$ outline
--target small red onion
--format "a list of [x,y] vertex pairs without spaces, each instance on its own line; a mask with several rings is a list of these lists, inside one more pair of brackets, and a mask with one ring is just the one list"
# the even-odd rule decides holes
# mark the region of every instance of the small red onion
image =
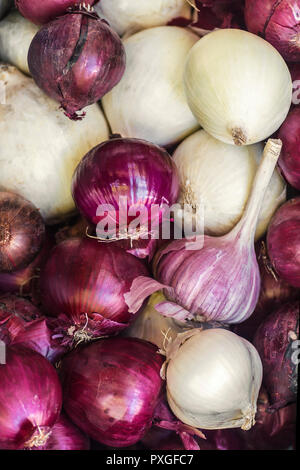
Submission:
[[298,349],[300,302],[296,302],[283,304],[269,315],[260,325],[254,337],[253,343],[260,354],[263,366],[263,383],[269,395],[271,405],[273,409],[278,409],[296,400],[297,394],[297,375]]
[[55,362],[69,350],[62,345],[64,337],[54,338],[54,334],[52,326],[49,319],[45,318],[41,313],[37,307],[27,300],[13,295],[0,296],[0,339],[7,345],[20,345],[33,350],[45,357],[51,362]]
[[111,29],[105,21],[100,19],[96,14],[80,10],[69,13],[43,26],[34,37],[31,43],[28,54],[28,62],[30,73],[39,87],[49,96],[60,103],[67,116],[74,120],[82,118],[75,113],[83,108],[98,101],[116,85],[122,77],[125,69],[125,51],[119,36]]
[[280,207],[271,220],[267,234],[267,248],[271,263],[275,270],[281,278],[293,286],[299,288],[300,286],[300,196],[288,201]]
[[141,340],[129,338],[110,338],[101,340],[73,351],[62,361],[62,375],[64,395],[64,409],[75,424],[93,439],[105,445],[116,447],[127,447],[136,443],[142,438],[150,426],[163,382],[160,376],[160,370],[164,360],[154,345]]
[[279,131],[278,137],[282,140],[283,146],[282,152],[278,163],[287,181],[294,187],[300,191],[300,108],[299,106],[291,110]]
[[45,226],[42,217],[33,204],[22,197],[16,194],[9,192],[0,192],[0,272],[10,272],[23,268],[33,260],[40,250],[45,236]]
[[276,411],[270,410],[268,397],[266,391],[262,387],[258,400],[257,405],[256,424],[248,431],[239,430],[240,433],[245,442],[246,450],[280,450],[295,449],[296,435],[296,425],[297,407],[296,403],[288,405]]
[[254,249],[254,239],[258,215],[265,192],[274,170],[281,147],[281,141],[270,139],[267,144],[253,184],[253,188],[244,213],[237,225],[227,235],[220,237],[200,236],[193,240],[176,240],[170,243],[166,248],[159,251],[153,262],[155,280],[144,278],[139,278],[134,281],[130,292],[125,294],[125,299],[129,308],[133,313],[139,309],[143,300],[157,290],[164,289],[164,293],[168,301],[154,306],[158,311],[164,315],[183,321],[201,316],[202,320],[209,321],[213,320],[228,323],[239,323],[247,319],[253,312],[259,297],[260,285],[260,276]]
[[62,402],[62,395],[61,386],[55,369],[46,359],[39,354],[26,348],[18,346],[7,346],[6,351],[6,364],[0,364],[0,449],[27,449],[45,444],[52,428],[60,414]]
[[[175,203],[179,194],[179,179],[176,166],[172,159],[166,151],[158,146],[144,140],[125,138],[114,138],[92,149],[82,160],[75,171],[72,184],[72,190],[74,201],[84,217],[96,226],[104,219],[106,211],[100,214],[96,211],[110,204],[113,210],[109,213],[112,229],[107,231],[108,237],[112,237],[116,231],[115,238],[130,238],[130,230],[128,226],[139,214],[141,210],[146,211],[140,214],[140,223],[141,243],[145,232],[150,238],[151,229],[156,229],[164,212],[163,204],[170,206]],[[151,209],[156,204],[160,212],[158,221],[152,216]],[[124,219],[119,215],[124,208]]]
[[300,61],[300,0],[246,0],[245,7],[245,20],[248,31],[262,36],[269,42],[281,53],[285,60],[292,62],[296,62]]
[[[79,4],[79,0],[15,0],[16,6],[22,15],[26,18],[32,22],[36,24],[45,24],[59,16],[65,14],[68,8],[73,7]],[[86,0],[83,2],[87,5],[93,5],[98,0]]]
[[79,239],[73,238],[62,242],[54,248],[42,273],[40,281],[42,303],[49,315],[58,317],[58,323],[57,334],[69,335],[70,342],[87,341],[93,337],[114,334],[127,326],[134,317],[129,311],[124,299],[124,294],[131,286],[134,279],[140,275],[147,275],[148,271],[144,262],[127,253],[113,243],[101,243],[91,239]]
[[64,450],[90,450],[90,442],[88,437],[84,434],[63,414],[61,414],[58,420],[51,429],[51,433],[44,446],[34,447],[30,450]]
[[259,298],[254,313],[245,321],[235,326],[233,331],[239,335],[252,342],[255,333],[259,326],[261,324],[271,311],[273,311],[282,304],[289,301],[300,300],[300,290],[293,287],[277,276],[275,274],[272,270],[271,264],[266,252],[266,246],[264,242],[258,242],[256,245],[257,256],[261,279],[261,286]]

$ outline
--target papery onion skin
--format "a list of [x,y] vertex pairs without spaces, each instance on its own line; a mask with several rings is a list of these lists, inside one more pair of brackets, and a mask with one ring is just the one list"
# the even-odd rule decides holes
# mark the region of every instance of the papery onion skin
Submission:
[[167,23],[175,17],[189,17],[189,6],[185,0],[150,0],[135,0],[123,3],[118,0],[102,0],[96,4],[95,9],[99,16],[107,20],[113,29],[121,35],[129,31],[134,32],[148,28],[157,26],[161,26]]
[[271,263],[274,269],[280,277],[292,286],[300,288],[300,259],[299,255],[300,245],[300,196],[288,201],[276,212],[271,221],[268,229],[267,238],[267,248]]
[[63,414],[61,414],[58,420],[51,429],[51,433],[44,446],[34,447],[30,450],[45,450],[49,451],[54,450],[60,450],[64,451],[69,450],[90,450],[90,442],[88,437],[84,434]]
[[141,31],[123,40],[126,54],[126,70],[120,83],[102,98],[103,107],[113,133],[117,133],[125,137],[143,139],[162,146],[168,146],[176,143],[198,128],[199,126],[188,105],[184,92],[182,77],[186,55],[198,39],[197,35],[186,29],[173,26],[161,26]]
[[97,15],[92,16],[88,12],[79,12],[67,14],[43,26],[32,40],[28,53],[28,62],[30,73],[39,87],[49,96],[60,103],[67,116],[75,120],[79,118],[76,113],[87,106],[97,102],[117,84],[123,76],[126,58],[122,42],[116,33],[103,21]]
[[7,450],[27,449],[33,447],[36,442],[46,442],[48,434],[60,415],[62,400],[61,386],[55,368],[43,357],[37,353],[21,346],[7,346],[6,351],[6,364],[0,364],[0,448]]
[[[233,146],[222,142],[209,135],[206,131],[200,130],[185,139],[176,149],[173,156],[179,172],[181,187],[181,192],[178,202],[189,204],[193,207],[197,208],[199,228],[208,235],[219,236],[226,234],[234,227],[241,217],[249,196],[257,168],[262,157],[263,147],[262,143],[246,146]],[[271,218],[275,211],[286,199],[286,185],[284,180],[276,169],[268,186],[259,215],[255,236],[257,241],[266,231]]]
[[266,319],[260,324],[255,334],[253,342],[259,353],[262,361],[264,370],[263,383],[270,397],[270,402],[273,409],[279,409],[291,402],[295,401],[297,397],[297,363],[298,359],[293,358],[297,352],[297,341],[299,337],[299,327],[300,301],[283,304],[268,315]]
[[0,192],[0,272],[10,272],[23,268],[31,262],[40,251],[45,235],[45,225],[42,217],[38,210],[33,204],[22,197],[16,194],[8,192]]
[[160,376],[160,371],[163,361],[163,357],[157,353],[157,348],[150,343],[141,340],[129,338],[112,338],[101,340],[74,351],[62,361],[62,375],[64,395],[64,408],[73,422],[93,439],[105,445],[116,447],[127,447],[136,443],[141,439],[151,425],[152,416],[159,397],[163,381]]
[[[205,36],[192,47],[187,57],[184,74],[185,91],[188,103],[193,113],[202,127],[210,134],[225,143],[237,145],[248,145],[263,141],[278,129],[288,114],[292,98],[292,81],[287,65],[277,50],[266,41],[259,37],[246,31],[235,29],[219,29]],[[253,92],[255,100],[251,97]]]
[[[99,145],[92,149],[80,162],[74,174],[72,184],[72,194],[78,208],[86,219],[96,225],[103,217],[97,216],[97,208],[105,204],[111,204],[116,212],[116,222],[119,226],[120,197],[127,197],[125,209],[144,207],[148,210],[146,220],[142,219],[142,224],[148,225],[147,232],[152,230],[149,224],[151,220],[151,207],[155,204],[161,207],[164,203],[170,205],[176,202],[180,189],[177,168],[167,151],[151,143],[138,139],[115,138]],[[128,228],[121,226],[120,230]]]
[[[78,5],[79,1],[77,0],[15,0],[16,7],[17,7],[21,14],[32,22],[36,24],[44,24],[49,22],[57,17],[65,14],[68,8]],[[85,5],[93,5],[96,0],[85,0]]]
[[300,59],[300,5],[299,0],[246,0],[245,7],[245,19],[247,28],[249,31],[262,36],[268,41],[281,53],[285,60],[292,62],[298,62]]
[[300,190],[300,107],[297,107],[291,110],[279,131],[278,136],[283,141],[283,149],[278,163],[287,181],[296,189]]
[[245,441],[246,446],[245,450],[280,450],[295,449],[296,445],[296,426],[297,404],[293,403],[275,411],[270,409],[270,403],[265,389],[262,386],[257,403],[258,408],[256,418],[256,423],[250,431],[240,431],[242,437]]
[[167,352],[166,378],[168,403],[175,416],[184,423],[202,429],[212,429],[241,428],[247,430],[251,428],[255,422],[256,403],[262,379],[262,365],[257,351],[251,343],[229,331],[222,329],[210,329],[202,331],[193,330],[178,336],[178,344],[174,344]]
[[55,247],[50,255],[47,263],[41,274],[41,300],[46,311],[52,316],[58,317],[63,313],[71,324],[64,326],[68,330],[73,326],[74,332],[78,329],[97,337],[107,333],[107,323],[112,323],[111,334],[125,327],[134,317],[128,311],[123,295],[131,285],[132,281],[139,275],[149,273],[145,263],[111,243],[100,243],[95,240],[86,238],[82,239],[74,238],[66,240]]
[[[103,114],[98,104],[90,106],[87,110],[85,119],[79,122],[68,120],[59,109],[57,103],[46,96],[36,85],[32,79],[24,75],[14,67],[4,64],[0,64],[0,82],[1,98],[3,91],[5,98],[5,104],[0,105],[0,132],[1,136],[0,157],[1,162],[0,183],[0,189],[15,192],[32,202],[39,210],[47,224],[52,224],[60,222],[74,213],[75,208],[70,189],[73,172],[83,155],[96,145],[108,138],[108,128]],[[15,177],[20,173],[22,168],[22,178]]]

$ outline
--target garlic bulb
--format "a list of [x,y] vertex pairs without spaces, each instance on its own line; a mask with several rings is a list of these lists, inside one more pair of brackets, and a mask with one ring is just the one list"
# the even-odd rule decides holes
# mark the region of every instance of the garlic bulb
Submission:
[[0,23],[0,58],[3,62],[7,62],[15,66],[28,75],[30,75],[27,60],[28,49],[33,38],[39,29],[39,27],[23,17],[18,11],[11,11]]
[[247,145],[262,141],[275,132],[285,119],[290,108],[292,96],[292,82],[289,70],[284,60],[274,47],[263,39],[251,33],[236,29],[220,29],[205,36],[192,48],[187,57],[184,76],[186,95],[191,109],[201,125],[209,134],[226,143],[240,145]]
[[58,104],[46,96],[35,84],[32,79],[24,75],[12,66],[0,65],[0,133],[1,137],[0,154],[0,189],[15,192],[32,202],[40,211],[47,223],[56,222],[75,212],[75,206],[71,193],[71,181],[73,173],[81,158],[92,148],[108,138],[108,127],[98,104],[88,107],[85,119],[78,122],[71,121],[60,111]]
[[185,59],[188,52],[199,38],[192,32],[179,27],[163,26],[142,31],[124,40],[127,62],[125,74],[117,86],[103,98],[102,103],[113,132],[120,134],[124,137],[140,138],[161,145],[167,145],[179,141],[199,127],[197,122],[187,104],[183,84],[183,72]]
[[198,329],[178,336],[167,352],[166,380],[168,402],[173,412],[183,423],[204,429],[241,428],[248,431],[255,423],[255,415],[257,408],[257,399],[262,380],[262,365],[258,352],[250,342],[225,329],[211,329],[202,331]]
[[156,311],[155,305],[166,300],[162,292],[157,292],[150,297],[146,306],[129,327],[124,330],[122,336],[139,338],[150,342],[158,346],[159,349],[165,349],[169,341],[175,339],[178,333],[183,331],[183,327],[170,318],[165,317]]
[[129,31],[134,32],[156,26],[161,26],[166,24],[175,17],[184,17],[189,18],[191,15],[190,7],[185,0],[102,0],[94,7],[99,16],[107,20],[112,28],[121,35]]
[[[240,147],[226,144],[209,135],[206,131],[201,130],[186,138],[178,147],[174,154],[174,159],[178,168],[181,184],[181,193],[179,202],[189,204],[195,208],[203,207],[203,213],[199,210],[197,214],[190,213],[191,218],[198,216],[198,227],[202,227],[200,218],[203,216],[205,234],[221,236],[228,232],[234,227],[241,217],[250,194],[253,182],[263,151],[263,143]],[[276,168],[273,174],[265,195],[259,215],[256,231],[256,239],[260,238],[266,231],[271,218],[276,210],[286,199],[286,185]],[[188,217],[188,211],[184,217]]]

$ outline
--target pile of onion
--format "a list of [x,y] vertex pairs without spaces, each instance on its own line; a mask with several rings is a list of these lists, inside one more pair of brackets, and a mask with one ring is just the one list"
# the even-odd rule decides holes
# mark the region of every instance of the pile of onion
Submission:
[[292,62],[296,62],[300,61],[300,16],[299,12],[300,6],[299,0],[246,0],[245,7],[245,18],[247,29],[251,32],[259,35],[263,37],[275,47],[282,55],[286,61]]
[[42,217],[39,211],[32,203],[20,196],[14,193],[0,191],[0,272],[12,272],[23,268],[33,261],[41,249],[45,235],[45,225]]
[[100,19],[96,14],[83,10],[75,10],[44,25],[33,38],[28,53],[28,62],[30,73],[39,87],[49,96],[60,103],[67,116],[74,120],[81,119],[84,114],[80,116],[76,113],[89,105],[97,102],[119,82],[125,70],[125,52],[120,38],[109,26],[106,21]]
[[44,308],[49,315],[58,318],[56,334],[62,335],[69,339],[70,344],[91,340],[92,338],[115,334],[126,327],[135,317],[128,311],[128,307],[125,302],[124,295],[130,288],[134,280],[139,276],[149,274],[145,263],[112,243],[107,244],[91,239],[70,238],[59,244],[53,249],[45,266],[41,273],[40,285],[41,289],[41,300]]

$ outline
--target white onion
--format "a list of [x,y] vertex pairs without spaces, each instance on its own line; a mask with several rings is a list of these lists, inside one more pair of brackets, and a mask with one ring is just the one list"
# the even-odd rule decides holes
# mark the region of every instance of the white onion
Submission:
[[[249,197],[256,172],[263,153],[263,144],[259,143],[248,146],[235,146],[221,142],[210,135],[203,129],[186,138],[178,147],[173,156],[179,171],[181,186],[181,192],[179,202],[189,204],[195,208],[202,206],[204,212],[198,211],[198,225],[201,229],[201,217],[203,216],[205,234],[221,236],[229,232],[237,223],[242,215]],[[265,195],[256,230],[256,239],[260,238],[266,231],[271,218],[276,210],[286,199],[286,186],[284,181],[277,170],[275,170]]]
[[92,148],[108,138],[108,127],[99,106],[95,104],[87,108],[86,118],[79,122],[70,121],[62,112],[56,102],[47,97],[35,84],[31,78],[25,76],[13,66],[0,65],[0,117],[0,133],[1,137],[0,152],[0,190],[4,189],[18,193],[39,208],[42,215],[48,223],[57,221],[71,214],[75,209],[71,193],[71,181],[74,170],[82,157]]
[[128,31],[135,32],[144,29],[156,26],[161,26],[166,24],[171,20],[177,17],[185,17],[189,18],[191,14],[189,6],[185,0],[101,0],[94,8],[101,17],[107,20],[113,29],[121,35]]
[[39,27],[23,17],[18,11],[11,11],[0,23],[0,59],[4,62],[14,65],[26,74],[30,75],[27,60],[28,49],[33,38],[39,29]]
[[211,329],[203,331],[195,330],[179,335],[167,353],[166,377],[168,402],[174,414],[183,422],[191,426],[206,429],[216,429],[240,427],[246,430],[251,428],[255,422],[255,415],[257,408],[257,399],[262,380],[262,364],[258,353],[252,344],[235,334],[225,329]]
[[166,300],[165,296],[161,292],[157,292],[150,297],[147,304],[143,310],[132,323],[129,328],[126,329],[122,335],[128,337],[133,337],[146,340],[156,345],[161,349],[165,349],[169,340],[175,339],[178,333],[183,331],[183,328],[187,326],[183,324],[181,326],[172,319],[164,316],[157,312],[155,305]]
[[236,29],[220,29],[205,36],[192,48],[187,58],[184,77],[186,94],[191,109],[201,125],[207,132],[224,142],[239,145],[247,145],[265,140],[277,130],[285,119],[290,108],[292,96],[292,82],[289,70],[284,60],[275,48],[265,40],[249,32]]
[[103,106],[113,132],[120,134],[124,137],[140,138],[161,145],[171,144],[184,138],[199,126],[187,104],[183,84],[183,75],[184,63],[187,53],[199,38],[194,33],[178,27],[163,26],[142,31],[124,40],[127,62],[125,74],[117,86],[102,99]]

